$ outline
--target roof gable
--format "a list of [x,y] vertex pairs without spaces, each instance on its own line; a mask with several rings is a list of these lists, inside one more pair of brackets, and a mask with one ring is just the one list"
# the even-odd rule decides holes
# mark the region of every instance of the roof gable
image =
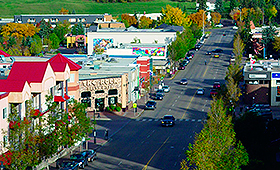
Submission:
[[[76,71],[82,68],[82,67],[71,60],[64,56],[59,53],[58,54],[49,59],[47,62],[52,63],[68,63],[70,70],[71,71]],[[53,68],[54,70],[58,68]]]
[[22,92],[25,85],[26,81],[22,80],[0,80],[0,91],[3,92]]
[[10,80],[24,80],[29,82],[30,83],[39,83],[43,80],[48,64],[47,62],[14,62],[11,70],[7,79]]
[[67,63],[57,62],[51,62],[50,64],[52,68],[54,71],[55,72],[64,72],[66,68]]

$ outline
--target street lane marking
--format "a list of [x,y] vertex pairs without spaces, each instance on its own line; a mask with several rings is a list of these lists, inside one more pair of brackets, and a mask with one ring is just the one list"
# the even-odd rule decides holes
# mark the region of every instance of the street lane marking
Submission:
[[159,149],[158,147],[158,149],[153,155],[147,163],[142,170],[146,170],[147,169],[149,164],[154,157],[157,153],[163,146],[168,140],[170,137],[168,137],[160,147]]
[[[203,77],[203,79],[208,69],[208,64],[206,67],[205,73],[204,71]],[[212,60],[212,56],[211,58],[209,64]]]
[[196,119],[192,119],[192,122],[196,121],[194,120]]
[[[195,92],[191,99],[189,103],[189,104],[186,109],[188,110],[189,107],[196,94]],[[186,113],[185,112],[181,118],[182,119],[183,119]]]
[[122,160],[121,162],[117,165],[121,165],[122,164]]

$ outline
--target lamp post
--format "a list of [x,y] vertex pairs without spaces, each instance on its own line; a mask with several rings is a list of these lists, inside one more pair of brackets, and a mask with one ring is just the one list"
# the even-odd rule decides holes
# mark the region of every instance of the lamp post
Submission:
[[204,20],[204,16],[206,11],[203,11],[203,22],[202,20],[203,24],[203,37],[205,35],[205,31],[204,26],[205,28]]

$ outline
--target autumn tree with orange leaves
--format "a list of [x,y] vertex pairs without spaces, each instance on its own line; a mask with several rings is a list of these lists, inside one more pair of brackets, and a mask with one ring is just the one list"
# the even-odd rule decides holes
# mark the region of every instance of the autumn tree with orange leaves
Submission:
[[211,17],[213,24],[216,24],[220,23],[221,18],[221,14],[217,12],[211,12]]
[[161,13],[162,13],[162,17],[160,22],[163,23],[167,24],[167,25],[184,26],[185,28],[190,26],[191,24],[190,18],[187,17],[180,8],[177,7],[175,8],[169,5],[167,5],[165,9],[163,7]]
[[[198,28],[202,28],[203,26],[203,21],[205,26],[206,24],[206,18],[207,20],[206,12],[204,10],[200,10],[197,12],[189,15],[190,20],[194,23],[197,24]],[[203,19],[203,14],[204,16],[204,22]]]
[[60,11],[58,12],[63,15],[70,13],[68,12],[70,11],[62,7]]
[[126,13],[121,15],[121,20],[125,25],[126,27],[130,27],[132,25],[137,25],[137,21],[135,17],[134,16],[130,16],[130,15]]
[[151,23],[152,25],[153,20],[149,18],[148,18],[145,16],[141,16],[139,24],[139,28],[145,29],[150,28]]

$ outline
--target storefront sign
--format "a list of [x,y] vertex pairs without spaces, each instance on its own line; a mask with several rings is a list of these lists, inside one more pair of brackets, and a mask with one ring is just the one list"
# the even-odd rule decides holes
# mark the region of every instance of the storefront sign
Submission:
[[267,75],[265,74],[249,74],[249,78],[267,78]]
[[280,78],[280,73],[272,73],[272,78]]

